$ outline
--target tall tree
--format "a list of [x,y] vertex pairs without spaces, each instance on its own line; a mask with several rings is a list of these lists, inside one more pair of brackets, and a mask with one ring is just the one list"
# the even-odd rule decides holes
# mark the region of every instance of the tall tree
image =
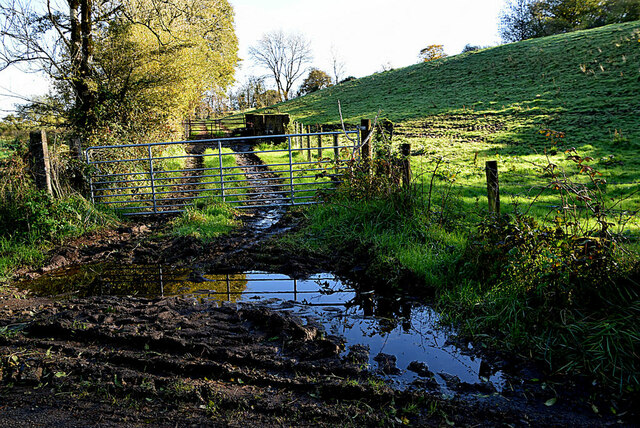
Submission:
[[312,68],[300,88],[300,95],[308,94],[325,88],[331,86],[331,77],[325,72],[316,68]]
[[234,33],[232,9],[226,1],[214,0],[129,0],[129,5],[122,11],[123,19],[110,23],[96,52],[96,64],[101,76],[99,90],[105,117],[119,117],[118,123],[126,124],[135,133],[140,135],[145,133],[150,124],[175,123],[199,105],[203,97],[213,93],[222,94],[233,81],[234,68],[237,62],[237,40]]
[[640,0],[511,0],[501,14],[500,23],[500,32],[502,39],[506,42],[520,41],[529,38],[540,37],[583,29],[592,28],[608,24],[632,21],[640,18]]
[[237,60],[237,41],[233,26],[233,10],[226,0],[60,0],[56,2],[49,0],[0,0],[0,70],[14,64],[24,64],[31,70],[42,71],[51,78],[59,97],[70,102],[69,119],[76,132],[85,134],[107,121],[119,121],[121,126],[127,127],[133,117],[146,121],[152,116],[158,124],[169,116],[166,111],[179,115],[194,105],[206,90],[223,88],[231,82]]
[[292,88],[294,84],[305,72],[305,66],[311,62],[312,56],[309,42],[302,34],[296,33],[285,33],[281,30],[265,34],[257,43],[249,49],[249,53],[252,59],[259,65],[269,70],[276,84],[276,86],[282,100],[288,100]]
[[13,65],[23,65],[33,71],[42,71],[51,78],[58,81],[64,81],[73,89],[76,109],[82,119],[78,126],[90,126],[95,122],[94,115],[95,94],[90,83],[93,48],[93,23],[92,19],[94,4],[93,0],[68,0],[62,4],[51,5],[50,0],[37,2],[25,0],[0,0],[0,39],[2,43],[0,50],[0,70]]

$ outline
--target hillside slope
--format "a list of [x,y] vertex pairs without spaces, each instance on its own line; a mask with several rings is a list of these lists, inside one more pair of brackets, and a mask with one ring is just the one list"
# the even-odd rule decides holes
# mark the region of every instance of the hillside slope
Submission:
[[[638,392],[638,340],[637,262],[640,246],[640,21],[495,47],[370,76],[281,104],[278,108],[306,124],[338,122],[337,101],[341,101],[346,122],[354,125],[361,118],[373,118],[380,108],[382,117],[395,123],[392,143],[411,142],[412,187],[401,197],[372,197],[348,192],[335,204],[319,205],[308,213],[310,233],[300,235],[301,246],[322,244],[327,248],[367,248],[376,257],[375,272],[387,278],[405,268],[436,291],[436,302],[447,320],[470,336],[492,341],[491,346],[513,350],[548,364],[552,371],[580,373],[623,390]],[[499,217],[488,215],[486,163],[490,159],[498,162],[501,213],[517,215]],[[353,180],[355,189],[369,189],[370,175],[364,181]],[[386,162],[379,162],[379,177],[389,176]]]
[[514,43],[415,65],[362,78],[280,104],[278,109],[305,123],[337,123],[339,119],[337,101],[341,102],[346,122],[355,122],[360,118],[373,118],[381,108],[383,117],[401,126],[408,135],[480,139],[489,142],[535,142],[536,129],[549,128],[565,131],[577,144],[611,141],[614,135],[619,139],[638,141],[640,133],[640,21]]

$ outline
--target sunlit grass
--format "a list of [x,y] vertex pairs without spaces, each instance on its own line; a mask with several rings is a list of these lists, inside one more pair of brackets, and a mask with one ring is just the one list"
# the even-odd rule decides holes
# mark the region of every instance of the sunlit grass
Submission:
[[[566,151],[575,148],[580,156],[594,159],[585,163],[599,172],[608,183],[603,187],[611,203],[625,199],[616,206],[617,210],[638,211],[640,203],[640,159],[637,155],[640,144],[640,122],[636,113],[640,110],[640,81],[638,77],[640,21],[499,46],[376,74],[310,94],[279,105],[279,111],[292,114],[292,119],[308,124],[339,122],[338,99],[347,123],[356,124],[362,117],[371,119],[382,109],[381,118],[394,123],[393,144],[410,143],[414,153],[422,153],[413,159],[414,174],[429,181],[434,159],[443,158],[438,174],[449,177],[465,198],[486,198],[484,165],[487,160],[498,160],[504,212],[513,212],[512,200],[524,207],[532,202],[537,189],[549,185],[551,179],[542,175],[542,168],[551,162],[566,172],[571,180],[582,181],[575,164],[568,160]],[[560,201],[545,194],[530,211],[543,219]],[[627,226],[636,235],[639,230],[632,222]],[[564,136],[560,138],[545,130],[562,132]],[[438,186],[449,184],[435,180]]]
[[[289,188],[289,179],[293,176],[293,185],[297,202],[309,202],[316,196],[317,192],[335,188],[337,177],[332,182],[332,175],[337,175],[343,173],[335,167],[343,167],[345,159],[349,157],[346,149],[338,149],[337,157],[333,144],[333,136],[312,136],[307,143],[307,137],[291,137],[291,159],[288,142],[278,144],[262,143],[256,146],[255,150],[264,152],[258,154],[263,163],[267,165],[269,169],[275,172],[286,181],[285,189]],[[343,146],[348,144],[341,135],[337,146]]]
[[[375,116],[382,108],[382,117],[394,123],[393,144],[411,143],[414,184],[411,199],[387,196],[355,201],[339,193],[332,203],[307,209],[308,226],[284,243],[330,254],[357,249],[369,255],[371,265],[366,269],[374,277],[396,278],[403,268],[415,274],[417,282],[433,290],[444,320],[459,327],[461,333],[499,348],[521,353],[560,373],[579,373],[624,392],[637,392],[640,379],[637,356],[638,330],[637,280],[640,195],[640,119],[640,81],[638,77],[640,21],[500,46],[369,76],[281,104],[278,108],[304,123],[338,123],[337,100],[348,123]],[[501,226],[488,212],[485,164],[489,159],[498,161],[502,214],[525,213],[535,219],[531,236],[549,239],[548,246],[525,258],[518,247],[496,261],[488,254],[481,260],[474,260],[474,242],[484,242],[479,230],[499,231]],[[598,273],[580,266],[588,248],[580,242],[605,243],[607,250],[599,254],[612,265]],[[579,183],[591,189],[582,200],[574,196]],[[602,292],[592,300],[579,300],[576,293]],[[569,302],[554,301],[555,291],[567,293]],[[481,249],[498,253],[504,240]],[[606,211],[607,234],[597,216]],[[567,246],[575,251],[568,255],[556,249]],[[587,174],[600,181],[597,188]],[[580,165],[567,157],[579,156]],[[561,187],[575,189],[562,194]],[[496,262],[496,272],[487,270]]]
[[[214,198],[235,205],[244,200],[247,189],[239,188],[246,186],[243,183],[246,178],[243,171],[237,163],[231,149],[223,147],[221,150],[208,148],[204,153],[204,175],[201,179],[201,182],[206,183],[202,195]],[[222,177],[220,174],[220,165],[222,162]]]
[[235,211],[228,205],[216,200],[210,200],[201,203],[194,207],[189,208],[172,222],[172,234],[178,236],[187,236],[196,238],[204,242],[209,242],[220,236],[228,233],[241,224],[235,218]]
[[[241,224],[236,218],[237,213],[233,203],[243,201],[246,189],[233,189],[240,186],[234,181],[245,179],[242,171],[237,164],[232,150],[227,148],[221,150],[208,148],[204,151],[203,162],[204,170],[200,176],[198,188],[203,190],[196,193],[198,197],[206,199],[197,199],[193,207],[189,207],[182,215],[172,222],[172,234],[178,236],[187,236],[196,238],[204,242],[209,242],[231,231]],[[220,178],[220,168],[221,162],[224,174]]]

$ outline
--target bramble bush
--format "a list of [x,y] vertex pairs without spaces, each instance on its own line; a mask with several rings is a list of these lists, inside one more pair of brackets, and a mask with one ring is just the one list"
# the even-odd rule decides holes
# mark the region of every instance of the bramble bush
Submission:
[[[640,369],[637,358],[640,347],[640,304],[640,264],[636,255],[626,250],[621,243],[625,222],[613,210],[618,202],[606,196],[606,182],[595,169],[586,165],[591,159],[581,157],[572,149],[568,158],[578,167],[578,174],[570,178],[551,163],[545,170],[551,188],[559,193],[562,204],[550,213],[550,221],[543,223],[517,210],[513,215],[488,216],[479,225],[460,260],[458,270],[468,285],[443,291],[443,303],[470,334],[491,332],[503,346],[528,353],[535,351],[539,358],[543,358],[552,370],[592,375],[599,382],[618,386],[626,392],[640,391]],[[587,178],[580,183],[576,181],[582,176]]]

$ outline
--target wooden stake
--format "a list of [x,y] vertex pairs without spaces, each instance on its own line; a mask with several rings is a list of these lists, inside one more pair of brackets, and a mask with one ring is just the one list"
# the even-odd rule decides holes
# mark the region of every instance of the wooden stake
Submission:
[[487,161],[486,164],[487,189],[488,193],[488,198],[489,212],[498,215],[500,214],[500,198],[499,191],[498,170],[497,161]]
[[361,119],[361,141],[362,145],[361,150],[361,155],[365,169],[370,172],[371,168],[372,152],[372,145],[370,140],[366,141],[372,131],[372,125],[370,119]]
[[403,143],[405,144],[401,144],[401,151],[402,159],[401,164],[403,188],[408,189],[411,183],[411,178],[412,174],[411,167],[411,144]]

